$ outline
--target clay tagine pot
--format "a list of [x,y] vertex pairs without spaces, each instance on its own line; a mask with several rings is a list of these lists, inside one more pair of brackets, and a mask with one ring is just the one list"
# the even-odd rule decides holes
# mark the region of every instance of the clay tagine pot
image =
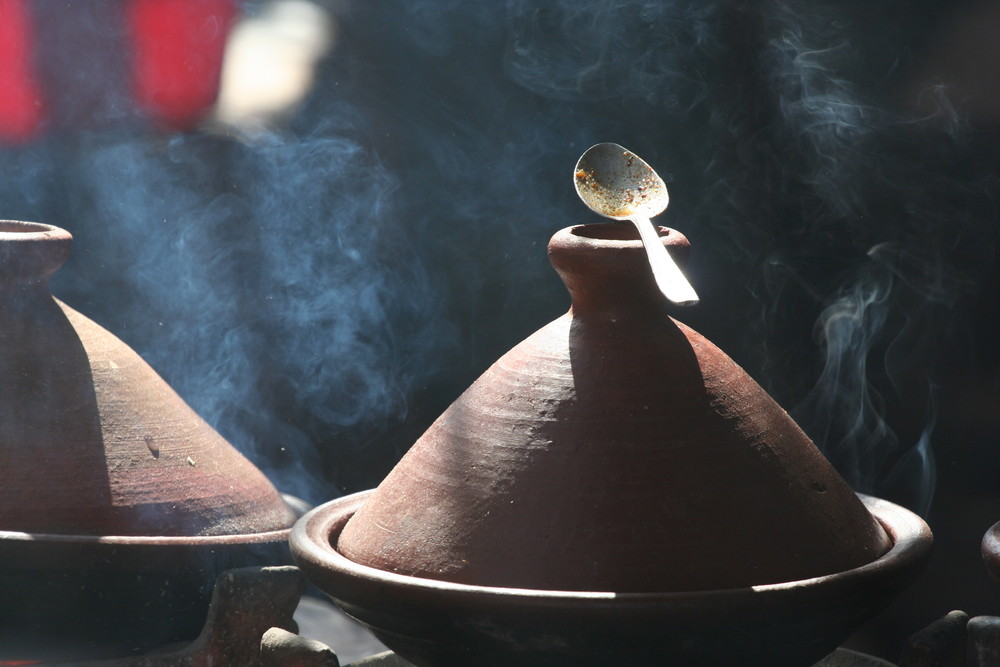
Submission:
[[48,279],[70,254],[71,234],[55,227],[33,223],[0,220],[0,422],[0,582],[5,593],[0,608],[0,646],[6,648],[32,635],[61,637],[73,627],[82,642],[97,645],[97,637],[125,634],[130,647],[174,641],[199,629],[211,584],[218,568],[271,561],[279,555],[295,516],[266,477],[197,415],[135,352],[106,330],[48,294]]
[[627,225],[579,226],[557,233],[549,245],[550,258],[573,296],[572,310],[522,342],[491,367],[424,434],[345,528],[336,547],[356,563],[394,572],[470,584],[540,589],[634,592],[700,590],[767,584],[833,573],[869,563],[891,546],[884,530],[792,419],[737,365],[704,337],[671,318]]
[[[628,225],[600,224],[565,228],[551,239],[548,255],[573,297],[571,310],[509,351],[443,413],[370,496],[328,503],[300,520],[292,537],[293,553],[309,576],[403,656],[419,664],[612,664],[625,656],[654,662],[670,654],[682,664],[810,664],[830,651],[917,572],[930,547],[930,532],[918,517],[880,500],[865,506],[789,416],[743,370],[704,337],[670,317],[645,263],[641,243]],[[695,622],[723,629],[702,641],[659,640],[665,626],[692,629]],[[667,249],[684,256],[688,242],[677,232],[660,228]],[[779,641],[766,630],[778,621],[792,632]]]

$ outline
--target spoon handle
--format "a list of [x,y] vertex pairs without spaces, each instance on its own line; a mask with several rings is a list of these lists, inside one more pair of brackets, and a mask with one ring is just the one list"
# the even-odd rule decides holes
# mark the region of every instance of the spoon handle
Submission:
[[685,306],[694,305],[699,302],[699,298],[695,291],[663,245],[655,227],[648,218],[633,217],[631,220],[637,229],[643,242],[651,269],[658,288],[667,299],[676,304]]

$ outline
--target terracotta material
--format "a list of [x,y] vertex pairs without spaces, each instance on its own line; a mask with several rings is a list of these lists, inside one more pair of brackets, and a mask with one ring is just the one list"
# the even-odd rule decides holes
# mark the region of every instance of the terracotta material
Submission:
[[68,256],[72,238],[66,231],[40,224],[0,221],[0,397],[0,530],[59,535],[160,536],[227,535],[270,532],[289,528],[295,517],[265,476],[200,418],[139,356],[119,339],[47,293],[48,278]]
[[0,591],[0,646],[80,646],[94,657],[109,657],[174,641],[193,639],[204,620],[215,575],[224,568],[287,562],[286,538],[295,516],[265,476],[199,417],[124,342],[48,294],[48,279],[70,253],[71,237],[65,230],[35,223],[0,221]]
[[[403,575],[360,565],[335,549],[344,526],[372,492],[363,492],[319,506],[297,522],[290,538],[293,554],[309,580],[330,595],[343,610],[369,626],[386,645],[414,664],[438,667],[495,667],[643,665],[759,665],[769,667],[812,665],[843,642],[855,629],[884,608],[920,572],[929,556],[932,540],[927,524],[908,510],[876,498],[863,500],[894,543],[887,553],[859,567],[811,579],[751,587],[707,591],[630,593],[536,590],[475,586]],[[732,528],[729,524],[718,527],[723,533]]]
[[[798,426],[739,366],[701,335],[672,318],[649,273],[640,242],[629,225],[603,224],[572,227],[556,233],[549,245],[549,257],[573,296],[571,310],[509,351],[452,404],[407,453],[337,538],[337,551],[359,564],[401,574],[475,585],[570,591],[669,592],[735,588],[803,579],[851,570],[876,560],[891,547],[885,531]],[[685,250],[688,242],[676,232],[660,228],[669,250]]]

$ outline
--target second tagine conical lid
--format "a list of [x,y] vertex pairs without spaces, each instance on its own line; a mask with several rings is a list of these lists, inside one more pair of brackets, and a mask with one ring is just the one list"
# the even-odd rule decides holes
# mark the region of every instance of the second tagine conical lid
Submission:
[[[550,258],[572,295],[572,309],[506,353],[451,405],[407,453],[345,527],[335,547],[352,561],[387,571],[466,584],[548,590],[651,592],[721,589],[796,580],[847,570],[874,560],[890,548],[889,538],[861,501],[785,411],[731,359],[701,335],[672,318],[649,273],[640,242],[625,224],[575,226],[556,233],[549,245]],[[672,252],[685,250],[688,242],[679,233],[661,229],[662,239]]]
[[68,257],[72,240],[68,232],[50,225],[0,220],[0,530],[50,536],[222,536],[261,534],[288,530],[295,516],[263,473],[212,429],[132,350],[117,337],[48,294],[48,278]]

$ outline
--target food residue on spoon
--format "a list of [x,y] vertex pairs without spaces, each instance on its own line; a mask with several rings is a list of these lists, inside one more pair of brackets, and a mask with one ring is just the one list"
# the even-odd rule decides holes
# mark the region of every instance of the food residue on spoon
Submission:
[[594,197],[601,201],[601,205],[610,216],[625,217],[632,215],[637,208],[645,204],[652,194],[651,190],[655,190],[655,186],[651,179],[645,178],[634,188],[616,189],[607,184],[600,183],[594,174],[584,169],[577,169],[574,177],[579,181],[581,186],[592,192]]

